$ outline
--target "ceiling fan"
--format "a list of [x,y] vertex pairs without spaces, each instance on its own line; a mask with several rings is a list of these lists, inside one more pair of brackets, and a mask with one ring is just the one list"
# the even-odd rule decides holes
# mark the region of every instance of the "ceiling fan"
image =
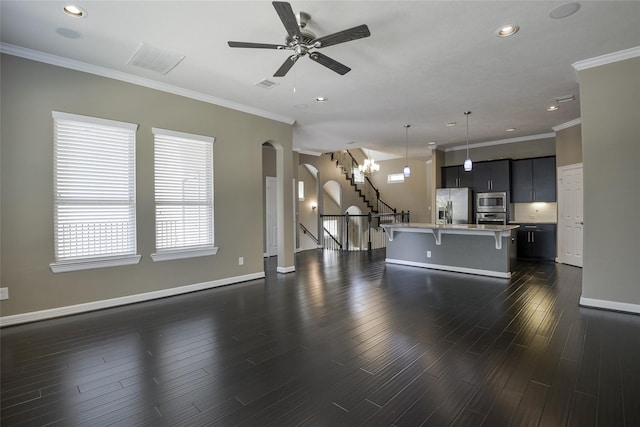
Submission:
[[308,54],[309,58],[341,75],[345,74],[352,69],[315,50],[321,48],[371,36],[367,25],[361,25],[322,37],[316,38],[315,34],[305,28],[311,18],[309,14],[300,11],[297,18],[289,3],[274,1],[272,3],[288,34],[285,44],[271,44],[231,41],[227,44],[233,48],[252,48],[290,50],[295,53],[287,58],[273,76],[282,78],[291,69],[298,59]]

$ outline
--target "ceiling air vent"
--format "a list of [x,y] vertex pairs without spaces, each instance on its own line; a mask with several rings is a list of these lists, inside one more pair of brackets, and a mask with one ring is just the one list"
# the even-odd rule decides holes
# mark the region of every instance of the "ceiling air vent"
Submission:
[[575,100],[575,96],[571,94],[572,95],[568,95],[557,97],[555,99],[558,103],[562,103],[574,101]]
[[280,84],[266,79],[263,80],[255,84],[255,86],[261,87],[266,89],[270,89]]
[[141,43],[140,45],[127,62],[127,64],[154,71],[159,73],[165,75],[180,63],[186,56],[154,47],[146,43]]

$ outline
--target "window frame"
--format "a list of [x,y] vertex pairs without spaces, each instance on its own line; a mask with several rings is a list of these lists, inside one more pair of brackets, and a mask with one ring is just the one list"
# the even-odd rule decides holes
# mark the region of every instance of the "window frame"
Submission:
[[404,183],[405,181],[405,177],[403,173],[393,173],[387,175],[387,183],[390,184],[395,184]]
[[[214,203],[215,197],[214,174],[214,164],[213,145],[215,141],[214,137],[200,135],[159,128],[152,128],[154,151],[154,206],[155,252],[150,255],[154,262],[216,255],[218,250],[215,244],[215,214]],[[211,176],[207,177],[211,190],[210,202],[211,228],[211,245],[202,246],[204,245],[178,247],[163,249],[158,249],[158,215],[157,211],[159,205],[169,206],[171,205],[176,206],[176,202],[168,203],[159,203],[157,199],[156,188],[157,173],[156,154],[156,136],[158,135],[167,138],[175,138],[174,144],[187,142],[204,143],[209,144]]]
[[[48,265],[53,273],[58,273],[117,266],[132,265],[140,262],[142,256],[137,254],[136,172],[136,135],[138,124],[124,122],[88,116],[52,111],[53,129],[53,207],[54,261]],[[127,146],[123,153],[127,152],[127,188],[128,195],[126,203],[121,200],[110,199],[96,190],[94,199],[78,195],[64,198],[60,196],[60,187],[64,179],[60,177],[65,161],[58,153],[73,146],[72,137],[64,142],[58,135],[64,132],[64,126],[69,126],[71,122],[75,122],[84,127],[94,125],[96,126],[94,137],[99,133],[99,128],[129,132]],[[60,256],[62,227],[64,221],[60,222],[60,207],[69,206],[89,206],[89,203],[99,206],[127,206],[129,211],[127,215],[130,219],[127,223],[126,251],[118,254],[79,255],[66,257]],[[85,154],[78,150],[77,156]],[[97,245],[104,245],[106,241],[102,241]],[[79,134],[81,129],[75,129]],[[99,172],[94,169],[98,177]],[[69,174],[66,179],[71,179]],[[102,140],[108,139],[102,136]],[[69,145],[64,146],[65,142]]]

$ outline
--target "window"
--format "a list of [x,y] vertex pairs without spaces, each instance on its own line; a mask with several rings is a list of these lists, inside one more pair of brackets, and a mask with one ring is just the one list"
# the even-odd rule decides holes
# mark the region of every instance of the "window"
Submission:
[[406,180],[405,179],[404,173],[398,173],[394,174],[389,174],[387,179],[387,183],[391,184],[392,183],[402,183]]
[[217,253],[214,243],[213,164],[213,146],[214,138],[161,129],[153,128],[154,140],[155,207],[156,245],[156,253],[151,255],[154,261],[212,255]]
[[55,112],[52,113],[54,123],[54,234],[55,262],[49,265],[53,273],[138,263],[141,258],[136,253],[135,139],[135,134],[138,125],[91,117]]
[[358,167],[354,167],[352,170],[353,174],[354,183],[364,183],[364,173],[361,171],[360,171]]

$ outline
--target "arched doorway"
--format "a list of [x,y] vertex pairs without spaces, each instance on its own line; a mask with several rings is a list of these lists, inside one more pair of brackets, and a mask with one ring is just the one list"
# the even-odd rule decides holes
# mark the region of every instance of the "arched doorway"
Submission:
[[320,212],[319,203],[321,198],[319,198],[319,171],[315,166],[308,164],[301,164],[298,168],[298,191],[297,195],[298,199],[298,240],[297,249],[304,250],[316,249],[320,243],[318,231],[319,219]]
[[352,205],[344,212],[349,215],[349,219],[347,225],[347,234],[348,250],[362,250],[362,241],[363,243],[362,234],[364,229],[363,224],[363,217],[359,216],[363,213],[360,208],[356,206]]

